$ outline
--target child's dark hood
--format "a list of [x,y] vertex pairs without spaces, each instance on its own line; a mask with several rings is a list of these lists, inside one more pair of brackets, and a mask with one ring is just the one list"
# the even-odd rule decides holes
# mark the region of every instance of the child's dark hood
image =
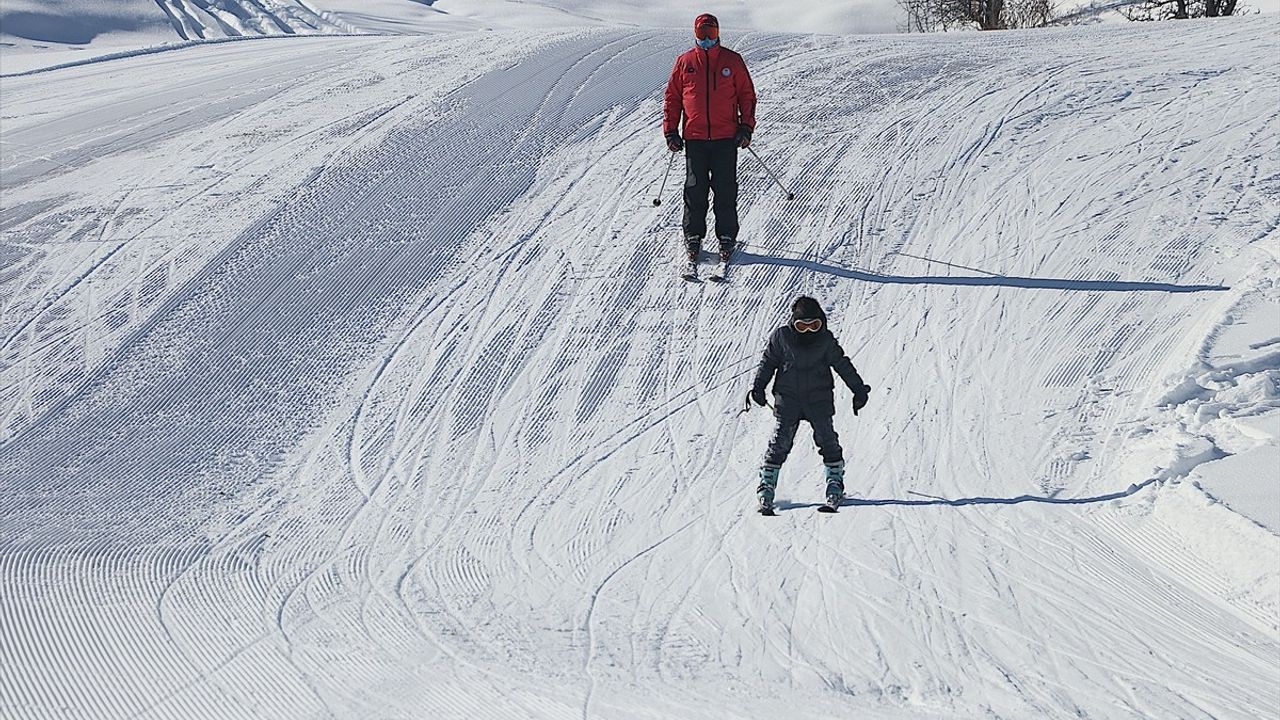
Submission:
[[807,296],[799,296],[793,302],[791,316],[791,320],[819,318],[823,320],[824,328],[828,320],[825,313],[818,302],[814,298]]
[[[816,299],[808,296],[799,296],[793,302],[791,310],[791,322],[787,324],[797,342],[804,345],[815,343],[829,331],[827,316]],[[803,333],[796,331],[792,323],[796,320],[812,319],[819,318],[823,321],[822,331]]]

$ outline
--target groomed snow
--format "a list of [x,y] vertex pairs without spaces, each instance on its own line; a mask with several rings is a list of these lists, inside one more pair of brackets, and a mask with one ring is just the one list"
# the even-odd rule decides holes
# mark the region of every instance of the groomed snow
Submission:
[[[1280,250],[1280,78],[1275,69],[1277,18],[954,36],[850,38],[757,32],[737,35],[762,97],[755,147],[798,197],[788,203],[751,156],[740,159],[744,252],[732,284],[685,284],[674,277],[679,181],[652,207],[668,156],[658,136],[659,90],[688,33],[638,29],[534,30],[409,37],[306,37],[200,46],[4,79],[0,198],[0,714],[6,717],[753,718],[1262,718],[1280,706],[1280,541],[1275,520]],[[852,500],[834,517],[816,514],[821,462],[802,442],[782,472],[780,517],[753,515],[754,472],[771,426],[764,411],[741,412],[746,381],[766,337],[797,292],[817,295],[874,393],[859,418],[838,398]]]

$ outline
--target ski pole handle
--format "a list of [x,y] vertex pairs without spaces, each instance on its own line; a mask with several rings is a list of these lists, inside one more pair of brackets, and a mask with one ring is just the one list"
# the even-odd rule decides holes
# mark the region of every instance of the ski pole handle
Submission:
[[746,148],[761,165],[773,181],[786,195],[787,200],[794,200],[794,193],[788,190],[763,160],[749,144]]

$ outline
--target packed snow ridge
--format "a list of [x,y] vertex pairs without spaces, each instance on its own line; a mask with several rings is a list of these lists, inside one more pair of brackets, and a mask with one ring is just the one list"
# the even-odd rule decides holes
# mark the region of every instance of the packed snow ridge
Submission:
[[[1280,707],[1280,544],[1276,470],[1280,449],[1280,84],[1274,16],[1206,22],[920,37],[725,33],[750,66],[761,101],[753,148],[797,197],[789,202],[752,156],[739,158],[743,252],[729,284],[678,281],[679,181],[654,208],[669,155],[659,134],[660,91],[688,31],[602,28],[212,43],[3,79],[0,205],[0,715],[9,718],[646,718],[1264,718]],[[777,518],[753,514],[755,476],[773,419],[742,401],[765,339],[798,293],[818,297],[873,395],[858,417],[838,395],[850,501],[821,516],[822,462],[803,442],[782,469]],[[272,28],[286,3],[190,4],[193,30]]]

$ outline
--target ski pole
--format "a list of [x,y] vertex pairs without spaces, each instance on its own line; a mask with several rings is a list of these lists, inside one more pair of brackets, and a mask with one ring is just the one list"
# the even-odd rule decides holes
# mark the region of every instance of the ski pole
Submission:
[[766,171],[776,185],[786,193],[787,200],[794,200],[794,193],[788,190],[754,149],[748,145],[746,149],[750,152]]
[[669,155],[668,165],[666,167],[658,196],[653,199],[653,205],[656,207],[660,206],[662,202],[661,198],[665,191],[665,187],[676,153],[672,151]]

